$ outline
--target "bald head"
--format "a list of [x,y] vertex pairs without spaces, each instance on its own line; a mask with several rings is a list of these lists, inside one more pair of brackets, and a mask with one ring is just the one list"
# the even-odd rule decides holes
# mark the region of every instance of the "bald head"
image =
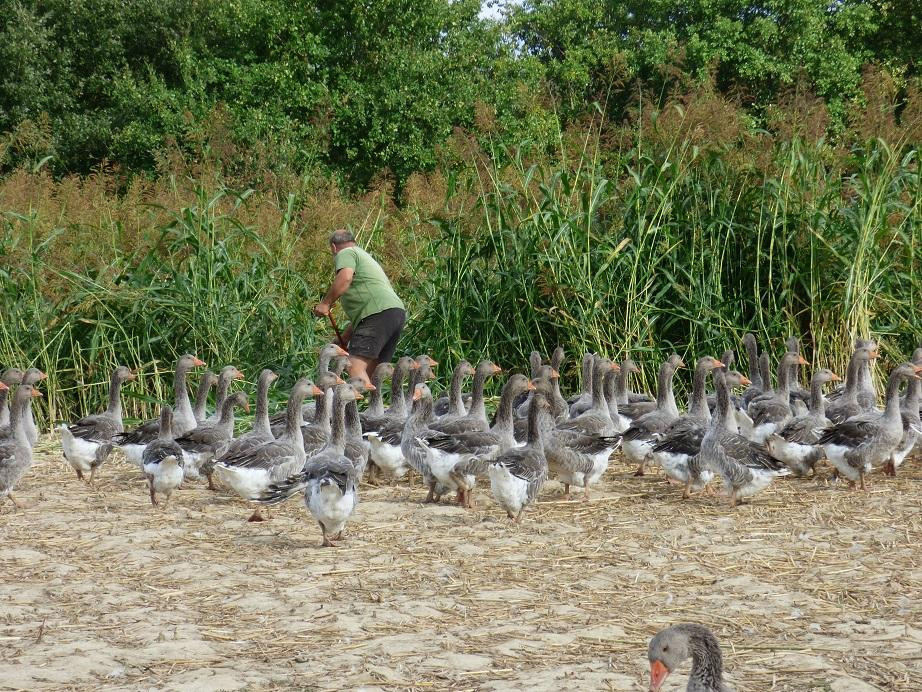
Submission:
[[345,229],[337,229],[330,235],[330,244],[339,246],[350,243],[354,243],[355,241],[353,234],[349,231]]

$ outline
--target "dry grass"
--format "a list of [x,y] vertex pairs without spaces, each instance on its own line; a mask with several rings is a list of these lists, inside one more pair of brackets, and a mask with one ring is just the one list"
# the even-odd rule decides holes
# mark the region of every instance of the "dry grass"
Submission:
[[[730,681],[740,690],[917,690],[922,688],[922,623],[919,495],[922,473],[916,461],[896,480],[875,477],[869,494],[855,493],[805,479],[780,482],[749,505],[732,510],[705,496],[686,502],[658,476],[635,479],[617,459],[590,503],[560,501],[558,484],[549,483],[520,526],[510,525],[482,491],[475,511],[419,505],[424,494],[418,486],[363,487],[361,502],[340,549],[319,549],[319,532],[300,503],[290,501],[266,524],[246,524],[249,509],[236,499],[195,486],[179,492],[166,512],[149,507],[141,474],[116,458],[103,467],[96,490],[77,483],[51,438],[44,440],[18,495],[30,508],[2,507],[0,611],[0,687],[15,689],[281,689],[292,685],[313,690],[352,687],[400,689],[646,689],[646,645],[653,632],[674,621],[699,621],[712,627],[723,644]],[[665,688],[684,690],[684,669]]]

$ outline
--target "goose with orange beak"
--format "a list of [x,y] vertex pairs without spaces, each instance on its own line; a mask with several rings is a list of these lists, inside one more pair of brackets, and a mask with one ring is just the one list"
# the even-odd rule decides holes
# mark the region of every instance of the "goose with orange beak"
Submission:
[[663,630],[654,636],[649,645],[648,652],[651,679],[649,688],[650,692],[658,692],[666,678],[688,658],[692,657],[692,668],[686,689],[687,692],[733,692],[723,681],[723,665],[721,649],[716,638],[707,627],[697,624],[678,624]]

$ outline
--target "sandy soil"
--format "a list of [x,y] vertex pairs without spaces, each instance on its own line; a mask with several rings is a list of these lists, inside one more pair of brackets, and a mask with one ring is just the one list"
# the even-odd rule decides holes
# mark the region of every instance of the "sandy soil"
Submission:
[[[588,689],[643,690],[647,683],[646,645],[654,632],[677,620],[708,623],[723,644],[728,680],[740,690],[922,690],[922,521],[919,514],[922,474],[917,460],[896,480],[875,476],[867,495],[807,480],[781,481],[749,505],[731,510],[710,496],[684,501],[656,474],[637,480],[617,458],[591,503],[561,501],[559,484],[549,483],[520,526],[511,525],[483,491],[474,510],[420,505],[425,492],[405,484],[365,488],[342,548],[319,549],[319,531],[300,502],[290,501],[269,522],[247,524],[250,509],[237,499],[196,486],[179,491],[166,512],[150,507],[141,473],[115,457],[102,469],[95,490],[77,481],[56,450],[56,440],[47,437],[17,495],[29,508],[0,507],[0,689],[193,689],[197,690],[332,689]],[[666,690],[684,689],[687,666],[669,679]]]

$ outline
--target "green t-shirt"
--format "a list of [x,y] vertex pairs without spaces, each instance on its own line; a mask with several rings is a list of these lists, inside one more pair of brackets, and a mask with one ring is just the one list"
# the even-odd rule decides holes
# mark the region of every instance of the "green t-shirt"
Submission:
[[404,305],[393,289],[385,273],[377,261],[372,258],[367,252],[355,245],[341,250],[335,255],[335,272],[345,268],[352,268],[354,272],[352,283],[339,300],[351,324],[356,325],[364,318],[391,308],[405,309]]

